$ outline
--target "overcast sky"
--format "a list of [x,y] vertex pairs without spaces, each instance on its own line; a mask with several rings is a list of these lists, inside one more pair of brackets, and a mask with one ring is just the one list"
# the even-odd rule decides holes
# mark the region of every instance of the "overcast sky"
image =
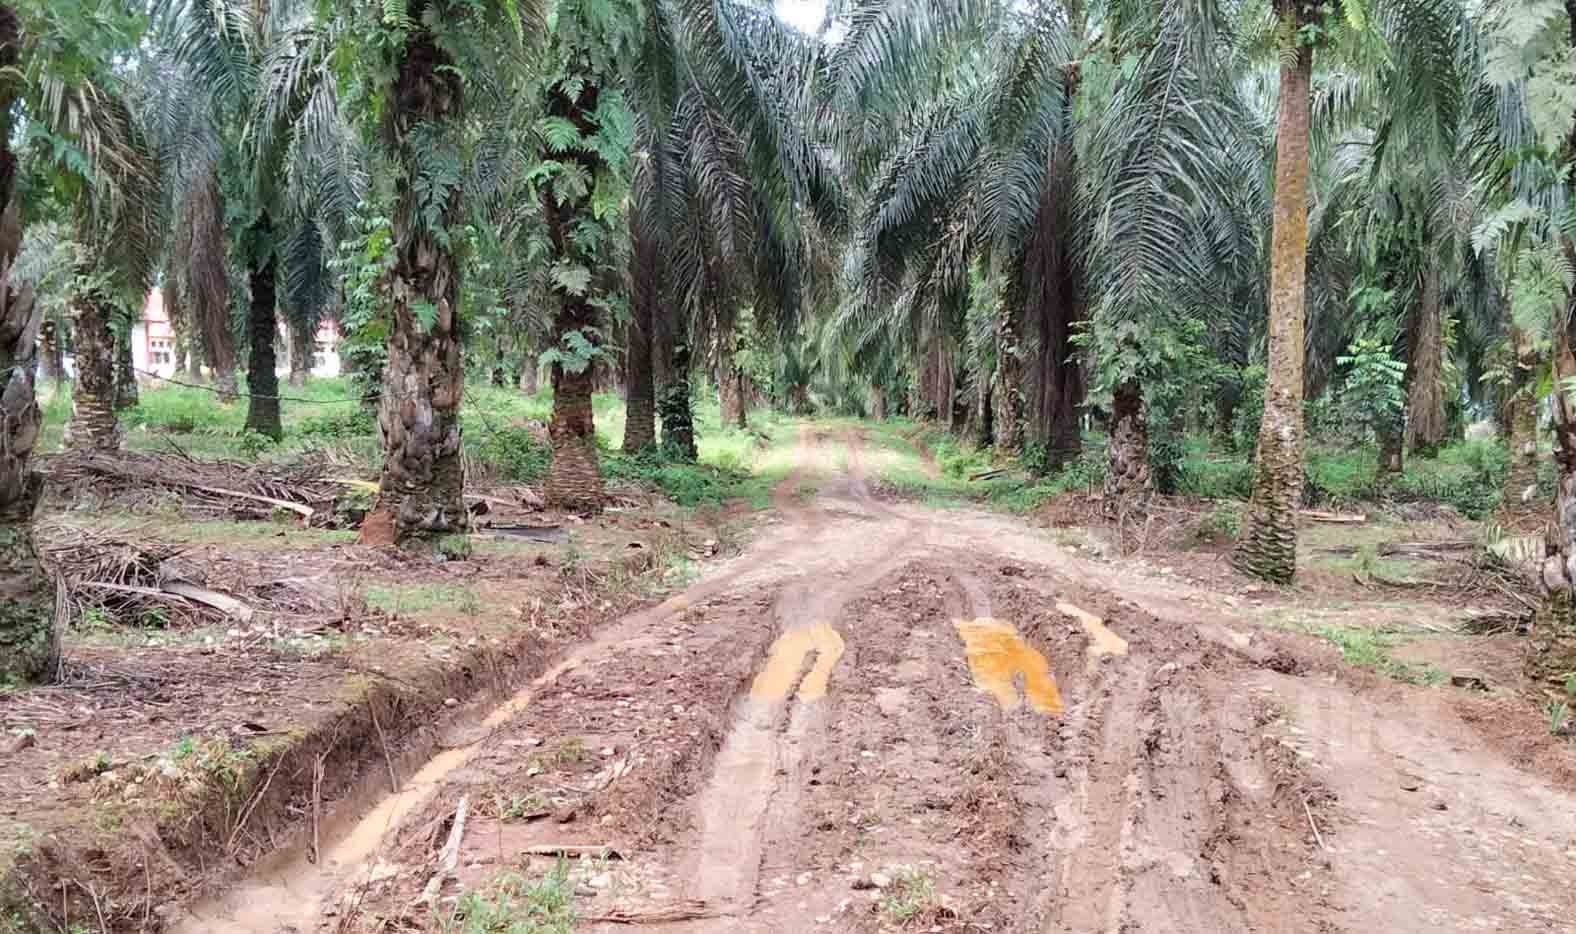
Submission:
[[775,11],[779,17],[803,31],[813,33],[819,26],[824,15],[825,0],[775,0]]

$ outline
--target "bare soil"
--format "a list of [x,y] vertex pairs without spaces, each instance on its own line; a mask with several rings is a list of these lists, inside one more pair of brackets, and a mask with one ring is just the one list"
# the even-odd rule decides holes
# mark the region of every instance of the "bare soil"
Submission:
[[[397,796],[369,795],[324,834],[317,864],[296,853],[253,871],[229,896],[166,911],[176,931],[246,933],[439,930],[438,918],[463,920],[465,894],[488,899],[510,873],[535,878],[566,864],[582,931],[619,932],[632,925],[684,934],[823,931],[1192,932],[1565,931],[1576,914],[1576,752],[1567,738],[1550,735],[1534,694],[1518,679],[1514,633],[1466,637],[1462,601],[1355,589],[1266,590],[1235,577],[1216,555],[1160,549],[1123,559],[1086,528],[1043,529],[989,514],[879,501],[868,492],[860,431],[804,429],[795,462],[747,547],[674,596],[624,615],[571,613],[507,702],[438,733],[435,757],[398,767],[408,778]],[[1345,660],[1320,627],[1405,631],[1409,637],[1385,646],[1402,662],[1478,672],[1461,685],[1403,683]],[[990,652],[965,639],[988,632]]]

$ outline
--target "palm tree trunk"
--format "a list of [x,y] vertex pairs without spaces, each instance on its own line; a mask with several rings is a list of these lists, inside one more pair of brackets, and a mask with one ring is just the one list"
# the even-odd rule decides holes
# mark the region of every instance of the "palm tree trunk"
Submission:
[[658,245],[647,227],[641,195],[637,191],[629,211],[631,282],[631,319],[627,329],[625,382],[626,386],[626,424],[623,446],[624,453],[635,453],[655,445],[655,389],[653,379],[653,353],[661,258]]
[[290,367],[288,382],[291,387],[299,388],[304,387],[313,368],[315,349],[315,328],[298,315],[293,315],[287,326],[289,345]]
[[680,308],[670,311],[669,333],[671,338],[672,357],[667,367],[668,381],[662,392],[658,403],[662,422],[661,450],[667,459],[692,464],[699,458],[694,435],[690,376],[692,360],[686,314]]
[[46,320],[39,325],[38,342],[38,362],[37,381],[54,387],[64,382],[65,376],[63,370],[63,351],[61,347],[55,322]]
[[1511,382],[1507,389],[1505,405],[1509,462],[1504,484],[1501,508],[1502,515],[1510,515],[1528,506],[1536,497],[1538,451],[1537,446],[1537,415],[1532,384],[1537,365],[1537,354],[1530,337],[1524,329],[1512,324],[1509,335],[1513,358],[1511,362]]
[[1023,449],[1025,404],[1023,388],[1023,369],[1018,349],[1019,339],[1018,317],[1011,301],[1003,301],[998,321],[996,340],[996,365],[994,395],[995,410],[993,424],[996,454],[1006,456],[1016,455]]
[[[1035,230],[1030,243],[1026,271],[1031,276],[1027,293],[1036,306],[1030,313],[1037,329],[1035,436],[1044,443],[1053,469],[1077,459],[1082,442],[1080,416],[1086,393],[1084,374],[1071,339],[1084,316],[1083,273],[1072,246],[1073,207],[1077,167],[1076,153],[1069,132],[1052,151]],[[1075,62],[1064,66],[1063,77],[1066,126],[1075,126],[1074,109],[1081,80],[1081,66]]]
[[1418,306],[1412,319],[1409,354],[1411,377],[1408,389],[1406,432],[1406,445],[1413,455],[1428,457],[1436,453],[1446,434],[1445,406],[1441,382],[1443,355],[1440,284],[1440,275],[1436,262],[1430,258],[1424,265]]
[[[1541,577],[1546,596],[1531,629],[1532,644],[1525,661],[1526,674],[1536,683],[1564,688],[1564,680],[1576,671],[1576,400],[1562,387],[1576,376],[1576,294],[1569,294],[1562,321],[1557,314],[1553,367],[1556,482],[1554,523],[1549,528]],[[1576,240],[1562,233],[1559,241],[1567,262],[1576,265]],[[1566,0],[1569,17],[1569,45],[1576,49],[1576,0]],[[1572,127],[1566,141],[1563,154],[1567,162],[1576,160],[1576,126]]]
[[524,395],[533,396],[539,391],[539,385],[538,364],[536,355],[527,352],[522,363],[519,388]]
[[[1304,309],[1308,224],[1309,124],[1312,48],[1298,41],[1296,28],[1290,30],[1295,46],[1282,55],[1271,253],[1269,327],[1264,411],[1258,436],[1253,494],[1245,516],[1243,531],[1232,554],[1232,564],[1242,572],[1277,582],[1290,582],[1296,571],[1296,511],[1302,492],[1303,470],[1301,459],[1304,344]],[[1300,6],[1291,3],[1293,9],[1281,11],[1299,27],[1303,21]]]
[[116,389],[115,372],[116,343],[109,323],[110,313],[109,304],[96,294],[78,295],[73,301],[73,331],[75,338],[77,376],[74,387],[72,413],[66,429],[65,441],[67,446],[84,450],[115,451],[120,447],[120,434],[114,403]]
[[968,432],[973,438],[977,447],[982,448],[989,446],[992,442],[993,430],[992,419],[993,405],[991,388],[995,380],[994,372],[987,378],[977,371],[984,365],[976,361],[975,389]]
[[[420,150],[434,140],[451,141],[463,116],[463,83],[450,56],[427,26],[408,33],[384,107],[383,142],[395,162],[394,263],[389,273],[390,327],[377,421],[385,444],[379,498],[362,527],[362,540],[376,542],[465,531],[469,520],[464,504],[460,414],[464,385],[459,319],[460,269],[447,235],[459,225],[463,207],[458,187],[450,188],[435,213],[422,178],[433,154]],[[412,1],[409,12],[414,22],[423,23],[429,5]]]
[[1103,491],[1106,514],[1113,516],[1143,502],[1152,489],[1147,447],[1147,427],[1141,387],[1136,381],[1126,381],[1114,389],[1108,448],[1108,461]]
[[[578,513],[599,512],[602,506],[602,483],[599,468],[592,403],[596,358],[593,354],[589,359],[567,363],[561,358],[553,362],[550,376],[553,389],[553,410],[549,431],[553,453],[544,487],[544,496],[550,507]],[[549,231],[552,261],[571,267],[595,268],[591,259],[571,234],[577,224],[587,222],[593,215],[591,191],[561,202],[544,186],[542,198]],[[595,347],[597,314],[586,288],[577,293],[559,284],[555,289],[559,304],[553,326],[552,346],[564,354],[569,348],[569,336],[578,334],[582,341]],[[584,139],[591,139],[596,131],[592,117],[598,106],[600,87],[591,75],[580,76],[578,95],[571,97],[560,80],[548,91],[547,114],[573,122]],[[564,155],[578,163],[588,178],[595,178],[603,169],[600,157],[581,148]]]
[[276,261],[272,245],[273,229],[265,212],[255,226],[253,240],[263,252],[262,258],[254,258],[250,272],[249,334],[250,338],[246,429],[278,441],[283,437],[275,347],[276,332]]
[[36,303],[32,287],[11,281],[11,272],[21,245],[20,202],[16,195],[17,159],[10,149],[13,107],[17,90],[16,70],[21,34],[19,18],[10,6],[0,6],[0,333],[0,373],[5,373],[0,400],[0,683],[49,679],[58,666],[60,634],[55,624],[55,590],[40,560],[34,540],[33,517],[44,487],[41,475],[31,470],[30,460],[42,420],[35,396],[34,343],[41,322],[42,308]]
[[114,407],[118,412],[138,406],[139,401],[139,389],[135,364],[133,343],[134,335],[128,326],[115,339],[115,378]]

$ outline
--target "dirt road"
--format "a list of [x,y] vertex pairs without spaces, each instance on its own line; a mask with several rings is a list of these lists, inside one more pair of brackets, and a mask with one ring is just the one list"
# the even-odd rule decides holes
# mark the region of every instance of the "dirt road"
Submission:
[[[200,912],[189,931],[365,930],[452,914],[458,891],[490,892],[501,872],[541,875],[563,850],[578,855],[570,871],[583,931],[627,930],[630,923],[676,933],[949,930],[1085,934],[1096,932],[1566,931],[1576,914],[1576,795],[1496,758],[1450,710],[1413,688],[1366,692],[1309,665],[1248,619],[1201,610],[1190,588],[1124,578],[1120,567],[1077,560],[1023,524],[992,516],[883,503],[869,493],[858,434],[806,432],[800,437],[796,472],[778,488],[775,519],[748,550],[678,596],[618,624],[529,687],[422,779],[418,797],[379,809],[318,867],[281,871]],[[453,878],[431,882],[451,838]],[[821,492],[806,503],[796,493],[813,482]]]

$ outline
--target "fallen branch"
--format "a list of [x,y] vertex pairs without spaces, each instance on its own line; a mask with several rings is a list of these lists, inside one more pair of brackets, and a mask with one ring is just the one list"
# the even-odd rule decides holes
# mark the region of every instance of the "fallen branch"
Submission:
[[972,474],[967,477],[970,482],[989,479],[995,479],[1008,473],[1008,468],[1003,467],[1001,468],[994,468]]
[[219,592],[183,581],[172,581],[162,585],[163,591],[219,610],[246,623],[251,622],[255,612],[253,608],[239,600]]
[[520,852],[526,855],[551,856],[574,859],[584,856],[594,859],[623,860],[623,855],[610,845],[555,845],[547,844],[524,847]]
[[468,796],[462,796],[457,806],[448,838],[439,855],[439,868],[428,881],[422,892],[416,899],[415,904],[431,904],[435,902],[441,890],[444,881],[452,876],[457,866],[459,850],[463,838],[468,810]]
[[1319,846],[1321,851],[1328,852],[1328,848],[1325,844],[1317,826],[1308,803],[1306,796],[1302,796],[1301,800],[1309,825]]
[[1313,510],[1297,510],[1297,516],[1310,521],[1339,524],[1361,524],[1366,522],[1366,516],[1359,514],[1344,514],[1332,512]]
[[316,512],[312,507],[279,499],[227,489],[191,484],[180,484],[190,489],[219,496],[257,502],[292,511],[303,516],[305,523],[309,524]]
[[583,920],[595,923],[626,924],[630,925],[647,924],[660,924],[722,917],[725,913],[709,907],[703,902],[695,901],[684,904],[652,910],[636,911],[617,909],[600,914],[582,916]]

